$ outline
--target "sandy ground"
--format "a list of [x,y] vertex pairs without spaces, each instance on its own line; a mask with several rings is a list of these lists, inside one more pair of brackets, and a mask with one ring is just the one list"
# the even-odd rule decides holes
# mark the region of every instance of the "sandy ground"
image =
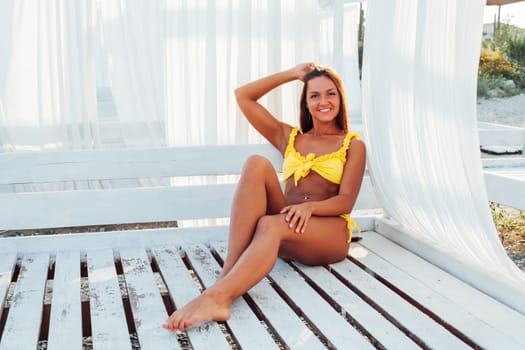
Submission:
[[525,93],[511,97],[503,98],[479,99],[477,105],[478,121],[489,122],[520,127],[525,127]]

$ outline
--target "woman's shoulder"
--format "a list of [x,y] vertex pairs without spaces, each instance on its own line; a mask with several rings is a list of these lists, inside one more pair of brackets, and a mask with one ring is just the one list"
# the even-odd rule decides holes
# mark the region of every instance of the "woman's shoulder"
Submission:
[[347,152],[350,154],[350,153],[354,154],[358,153],[359,154],[366,154],[366,145],[364,141],[359,138],[355,137],[353,137],[350,141]]

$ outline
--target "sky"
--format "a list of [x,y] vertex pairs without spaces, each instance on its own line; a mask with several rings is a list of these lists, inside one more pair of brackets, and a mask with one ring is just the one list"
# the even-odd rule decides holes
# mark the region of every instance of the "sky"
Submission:
[[[501,12],[500,19],[502,23],[507,23],[512,24],[525,29],[525,1],[501,6]],[[497,17],[498,6],[485,6],[484,15],[484,19],[483,23],[493,23],[495,14]]]

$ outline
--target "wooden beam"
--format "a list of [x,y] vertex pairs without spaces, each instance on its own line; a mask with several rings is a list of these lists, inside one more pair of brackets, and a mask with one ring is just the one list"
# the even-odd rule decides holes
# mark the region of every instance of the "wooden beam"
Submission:
[[518,2],[525,1],[523,0],[487,0],[486,5],[504,5]]

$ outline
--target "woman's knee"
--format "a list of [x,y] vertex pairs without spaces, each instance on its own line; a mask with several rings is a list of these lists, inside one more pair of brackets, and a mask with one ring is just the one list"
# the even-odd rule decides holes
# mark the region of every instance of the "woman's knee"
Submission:
[[286,230],[286,223],[283,215],[265,215],[260,217],[257,223],[255,234],[259,234],[271,236],[275,237],[277,239],[282,240],[283,236],[283,231]]
[[268,169],[272,169],[273,171],[273,166],[270,161],[266,158],[262,156],[258,155],[250,155],[244,163],[243,172],[249,171],[253,171],[260,172],[261,170]]

